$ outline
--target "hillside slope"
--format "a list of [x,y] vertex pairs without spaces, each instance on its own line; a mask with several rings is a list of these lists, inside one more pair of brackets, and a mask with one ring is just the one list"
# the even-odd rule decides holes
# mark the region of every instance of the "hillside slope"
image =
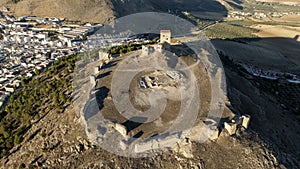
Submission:
[[[6,157],[0,159],[0,168],[6,169],[15,168],[98,168],[163,168],[167,169],[182,168],[270,168],[274,169],[280,165],[276,158],[277,156],[272,149],[253,132],[249,131],[239,130],[236,135],[230,137],[227,132],[222,131],[219,138],[215,141],[208,141],[202,144],[195,142],[190,142],[178,147],[181,150],[168,151],[161,155],[144,158],[130,158],[118,156],[105,150],[103,145],[95,145],[88,140],[79,118],[78,112],[74,111],[74,104],[71,104],[58,113],[59,108],[55,108],[46,112],[45,115],[41,116],[37,122],[33,123],[29,130],[24,135],[24,141],[14,147]],[[108,67],[103,70],[103,74],[108,71],[112,73],[102,77],[103,83],[98,83],[107,87],[117,67],[123,62],[117,62],[123,57],[118,57],[111,61],[116,65]],[[44,80],[53,67],[35,78],[50,84],[54,79],[49,78],[48,80]],[[208,85],[204,75],[198,74],[204,82],[199,85],[202,86]],[[223,118],[225,121],[231,112],[226,107]],[[60,74],[69,67],[65,64],[57,73]],[[66,81],[65,86],[72,86],[72,80]],[[43,88],[42,86],[30,84],[27,86],[36,86],[33,88]],[[22,92],[27,93],[33,89],[25,88]],[[206,88],[201,87],[203,96]],[[49,100],[46,107],[51,104],[51,100]],[[69,78],[72,74],[65,74]],[[104,101],[106,107],[108,103]]]
[[66,18],[70,20],[77,20],[94,22],[98,22],[102,23],[105,22],[114,16],[113,7],[113,3],[109,0],[88,0],[90,1],[74,0],[23,0],[17,3],[12,3],[11,0],[0,0],[0,5],[4,5],[8,7],[14,15],[18,16],[31,15],[39,16],[44,17],[62,17]]
[[152,0],[89,0],[85,1],[81,0],[22,0],[17,3],[13,3],[12,0],[0,0],[0,4],[10,8],[10,9],[16,16],[29,15],[41,16],[54,17],[63,17],[72,20],[76,20],[102,23],[110,20],[111,18],[118,17],[138,12],[144,12],[151,11],[164,12],[179,13],[182,11],[190,11],[213,12],[221,13],[223,17],[227,15],[227,9],[219,1],[211,0],[192,0],[188,1],[182,0],[170,0],[166,1]]

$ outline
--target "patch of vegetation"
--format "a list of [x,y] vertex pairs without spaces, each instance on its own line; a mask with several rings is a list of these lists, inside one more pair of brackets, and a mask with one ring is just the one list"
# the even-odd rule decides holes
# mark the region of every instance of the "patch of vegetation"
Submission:
[[243,5],[244,7],[244,11],[249,12],[257,11],[266,12],[266,11],[271,12],[299,12],[299,6],[290,5],[286,4],[277,3],[273,2],[274,3],[266,2],[255,2],[245,1]]
[[109,50],[108,48],[108,53],[113,55],[116,54],[128,53],[129,52],[140,49],[142,45],[134,44],[130,44],[128,45],[124,45],[112,47]]
[[26,167],[26,166],[23,162],[21,165],[20,163],[19,169],[25,169]]
[[154,39],[147,43],[139,44],[133,44],[133,43],[121,45],[119,46],[115,46],[108,49],[107,53],[111,54],[112,55],[126,53],[141,49],[143,45],[154,44],[155,44],[158,39],[159,38],[154,38]]
[[47,135],[47,134],[44,130],[41,134],[41,135],[44,139]]
[[32,164],[29,164],[28,169],[32,169],[36,168],[36,166]]
[[74,69],[77,55],[70,55],[70,56],[58,59],[55,63],[44,72],[32,79],[28,78],[21,79],[22,89],[14,93],[11,97],[5,109],[0,112],[0,158],[8,154],[10,149],[16,145],[21,143],[23,139],[23,135],[30,129],[31,125],[39,120],[50,111],[56,111],[63,112],[64,108],[68,106],[71,102],[72,84],[72,73]]
[[220,22],[204,31],[207,37],[212,38],[227,38],[231,39],[238,38],[253,38],[257,37],[257,36],[253,34],[258,32],[258,30],[248,27],[254,23],[249,22],[235,21],[227,21],[225,22]]
[[273,5],[274,9],[278,12],[278,11],[281,12],[299,12],[300,8],[299,6],[293,5],[283,4],[277,3],[273,3],[276,5]]
[[48,35],[51,39],[52,38],[59,36],[61,34],[59,32],[51,30],[43,30],[40,32],[48,33]]
[[13,3],[17,3],[21,1],[22,0],[12,0]]

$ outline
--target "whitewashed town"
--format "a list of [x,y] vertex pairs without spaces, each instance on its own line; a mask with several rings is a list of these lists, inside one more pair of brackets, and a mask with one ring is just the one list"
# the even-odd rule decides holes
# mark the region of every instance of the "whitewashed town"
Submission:
[[0,47],[1,45],[0,56],[0,106],[1,108],[11,93],[13,93],[21,84],[21,80],[26,77],[33,77],[37,72],[41,71],[51,65],[56,60],[62,57],[83,51],[85,46],[85,40],[89,34],[91,34],[103,25],[97,24],[74,24],[66,22],[63,18],[44,18],[28,16],[25,16],[17,18],[9,14],[7,9],[4,6],[0,14],[0,36],[1,40]]
[[107,44],[108,43],[112,46],[119,46],[129,44],[143,44],[151,42],[156,36],[150,35],[146,36],[142,35],[121,35],[121,37],[111,37],[105,38],[92,35],[104,25],[100,24],[90,24],[92,23],[79,24],[75,22],[68,21],[63,18],[45,18],[30,16],[15,17],[9,14],[9,10],[7,8],[3,7],[0,12],[0,37],[1,41],[0,46],[0,109],[1,109],[11,94],[21,86],[22,79],[27,78],[31,78],[39,72],[48,67],[54,62],[60,58],[74,54],[86,51],[91,44],[88,42],[96,42],[100,45],[105,46],[103,43]]
[[300,15],[300,12],[253,12],[235,11],[230,11],[227,17],[230,18],[241,20],[252,18],[254,19],[258,19],[262,20],[266,18],[280,18],[284,16],[293,15]]

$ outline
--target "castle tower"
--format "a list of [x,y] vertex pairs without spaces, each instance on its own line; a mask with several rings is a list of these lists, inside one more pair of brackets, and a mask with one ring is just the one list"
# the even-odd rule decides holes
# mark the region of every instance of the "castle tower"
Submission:
[[161,30],[160,33],[160,43],[162,43],[166,42],[170,44],[171,42],[171,31],[169,30]]

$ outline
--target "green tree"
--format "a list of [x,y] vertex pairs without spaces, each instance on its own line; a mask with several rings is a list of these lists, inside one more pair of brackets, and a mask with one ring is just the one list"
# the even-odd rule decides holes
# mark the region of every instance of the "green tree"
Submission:
[[15,135],[14,138],[14,143],[15,145],[19,144],[23,141],[23,137],[18,135]]
[[61,93],[60,93],[59,97],[60,101],[63,101],[61,102],[65,103],[67,99],[65,94]]
[[23,162],[21,165],[20,163],[19,169],[25,169],[26,167],[26,166]]
[[4,148],[5,149],[2,149],[1,153],[1,157],[5,156],[9,154],[9,151],[8,150]]
[[56,106],[60,105],[59,104],[59,96],[57,92],[54,92],[53,95],[53,101]]
[[36,69],[34,70],[36,71],[34,71],[36,75],[39,75],[40,74],[40,70]]

